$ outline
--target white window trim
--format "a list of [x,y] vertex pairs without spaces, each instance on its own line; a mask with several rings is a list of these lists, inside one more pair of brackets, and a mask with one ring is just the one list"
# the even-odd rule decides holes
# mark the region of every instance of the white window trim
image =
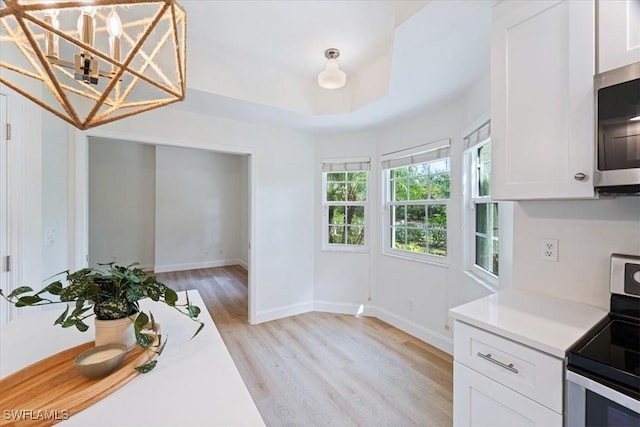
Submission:
[[[371,174],[370,170],[360,170],[368,173],[366,182],[367,184],[366,201],[359,201],[329,202],[326,200],[327,180],[327,172],[322,172],[322,250],[332,252],[369,253],[370,231],[369,203],[370,197],[370,182]],[[341,244],[333,244],[329,243],[329,237],[328,233],[329,223],[329,206],[336,206],[334,205],[345,206],[364,206],[364,221],[365,245]],[[344,172],[335,170],[334,172]]]
[[[489,196],[478,197],[476,193],[475,184],[477,181],[477,156],[473,154],[481,147],[491,141],[490,137],[486,139],[470,148],[464,152],[463,166],[463,186],[464,226],[464,260],[465,274],[492,292],[497,292],[499,284],[499,277],[482,268],[475,263],[476,256],[475,251],[475,208],[477,203],[491,203],[496,202]],[[498,202],[498,209],[501,214],[502,211],[502,203]]]
[[[449,199],[432,199],[412,202],[408,201],[390,202],[391,188],[390,169],[385,169],[382,174],[384,194],[383,201],[382,240],[382,254],[393,257],[445,267],[449,267],[450,239],[449,221],[451,194]],[[443,257],[426,253],[425,254],[407,251],[399,250],[392,247],[389,230],[390,219],[391,205],[410,205],[422,204],[427,205],[446,205],[447,219],[447,256]],[[443,158],[448,158],[451,163],[450,155]],[[450,169],[448,174],[451,175]]]

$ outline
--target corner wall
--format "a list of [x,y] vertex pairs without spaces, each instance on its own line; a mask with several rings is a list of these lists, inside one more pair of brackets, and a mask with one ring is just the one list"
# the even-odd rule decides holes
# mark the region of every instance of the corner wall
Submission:
[[[459,289],[463,287],[461,211],[462,207],[462,146],[461,101],[453,101],[399,123],[372,131],[317,136],[316,149],[316,225],[314,298],[317,310],[355,313],[360,304],[366,305],[365,314],[373,315],[448,352],[452,352],[452,336],[448,314],[453,296],[464,293]],[[451,138],[451,171],[452,195],[448,216],[448,265],[438,265],[383,254],[381,237],[384,230],[381,158],[382,154],[416,146],[445,138]],[[369,253],[330,252],[322,250],[322,239],[321,164],[323,158],[371,156],[369,218]],[[468,284],[472,295],[486,294],[486,290],[477,284]],[[410,308],[408,300],[413,300],[415,308]]]

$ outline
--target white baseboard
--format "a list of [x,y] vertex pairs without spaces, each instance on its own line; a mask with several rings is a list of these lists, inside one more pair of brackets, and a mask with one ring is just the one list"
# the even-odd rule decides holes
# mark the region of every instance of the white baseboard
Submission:
[[323,301],[319,301],[315,300],[313,304],[314,304],[314,311],[332,313],[356,315],[362,306],[363,312],[359,315],[366,316],[375,316],[376,308],[362,304],[346,303]]
[[429,329],[412,321],[397,315],[385,309],[376,306],[375,317],[376,317],[405,332],[453,356],[453,340],[450,338]]
[[314,311],[314,304],[312,300],[308,302],[300,303],[291,305],[269,310],[261,311],[256,314],[255,323],[257,324],[292,316],[309,312]]
[[231,259],[227,260],[217,260],[193,263],[167,265],[155,266],[154,271],[156,273],[160,273],[190,270],[208,268],[236,265],[240,264],[242,262],[238,259]]
[[143,265],[139,265],[137,266],[136,267],[141,269],[146,272],[154,272],[154,268],[155,268],[153,264],[147,264]]
[[237,265],[239,265],[244,268],[244,269],[248,271],[249,270],[249,266],[248,262],[241,259],[238,259],[237,261]]
[[[397,315],[385,309],[379,307],[364,305],[361,315],[366,316],[375,317],[451,355],[453,354],[453,340],[450,338],[429,329],[417,323]],[[257,313],[255,323],[261,323],[300,314],[314,311],[332,313],[355,315],[360,308],[360,304],[322,301],[316,300],[282,307]]]

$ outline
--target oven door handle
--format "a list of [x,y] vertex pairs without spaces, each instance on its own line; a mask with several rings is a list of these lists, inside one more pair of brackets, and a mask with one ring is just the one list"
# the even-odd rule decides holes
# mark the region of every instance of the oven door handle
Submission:
[[509,364],[494,359],[490,353],[486,354],[480,353],[482,352],[477,352],[477,355],[482,358],[497,365],[514,373],[519,373],[518,369],[514,368],[514,367],[513,363]]

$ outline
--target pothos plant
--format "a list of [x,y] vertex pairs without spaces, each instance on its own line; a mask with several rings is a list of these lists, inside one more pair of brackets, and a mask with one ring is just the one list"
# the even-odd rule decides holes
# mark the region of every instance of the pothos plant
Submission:
[[[192,338],[203,329],[204,325],[198,318],[201,311],[199,307],[191,304],[187,292],[185,304],[178,304],[178,296],[176,292],[138,267],[136,263],[126,266],[119,266],[112,263],[104,265],[108,270],[85,268],[74,272],[66,271],[52,277],[66,274],[67,285],[58,279],[37,292],[27,286],[20,287],[5,296],[0,288],[0,295],[16,307],[37,306],[53,304],[66,304],[63,313],[55,320],[54,325],[60,325],[64,328],[74,327],[83,332],[89,328],[84,320],[95,315],[98,320],[113,320],[129,317],[133,323],[137,344],[149,352],[161,354],[167,342],[159,335],[146,333],[148,329],[155,330],[155,320],[152,313],[147,314],[139,309],[139,300],[146,298],[163,303],[187,316],[199,325]],[[156,365],[158,360],[153,360],[134,369],[141,373],[150,372]]]

